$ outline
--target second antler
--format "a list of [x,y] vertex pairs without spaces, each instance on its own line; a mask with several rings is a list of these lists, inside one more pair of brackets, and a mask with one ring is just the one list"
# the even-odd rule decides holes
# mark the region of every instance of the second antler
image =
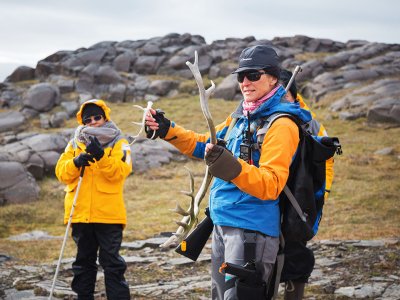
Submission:
[[[206,168],[202,183],[197,193],[194,196],[194,179],[192,173],[188,170],[190,177],[190,192],[182,192],[191,197],[191,202],[189,208],[185,211],[178,203],[174,211],[183,216],[181,220],[176,222],[179,226],[175,233],[164,243],[160,247],[166,248],[175,247],[181,243],[188,235],[193,227],[197,224],[200,204],[203,199],[204,198],[213,177],[209,171],[208,165]],[[216,144],[217,140],[215,127],[212,118],[208,105],[208,101],[215,88],[215,84],[211,80],[211,86],[206,91],[198,64],[198,55],[196,50],[195,55],[195,60],[193,64],[187,60],[186,64],[190,69],[196,81],[199,91],[200,103],[203,114],[206,119],[207,124],[210,134],[210,143]]]

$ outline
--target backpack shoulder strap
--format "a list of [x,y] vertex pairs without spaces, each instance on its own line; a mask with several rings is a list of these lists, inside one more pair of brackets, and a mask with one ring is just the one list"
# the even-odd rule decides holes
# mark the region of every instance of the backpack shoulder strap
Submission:
[[264,138],[267,132],[274,122],[278,119],[282,117],[286,117],[292,119],[297,125],[299,122],[296,117],[288,113],[283,113],[279,112],[273,114],[269,116],[264,120],[263,121],[260,129],[258,129],[256,134],[258,147],[261,148]]
[[225,135],[224,140],[227,141],[229,137],[230,133],[232,129],[236,123],[237,122],[237,118],[232,118],[231,122],[229,126]]
[[[301,137],[301,128],[300,122],[297,117],[294,116],[288,113],[282,113],[278,112],[278,113],[273,114],[268,117],[267,118],[262,126],[257,132],[257,143],[260,148],[263,142],[265,136],[267,132],[274,122],[278,119],[282,117],[286,117],[291,119],[292,120],[297,124],[299,128],[299,133]],[[283,190],[283,191],[287,196],[287,197],[295,209],[301,219],[305,222],[306,222],[307,216],[302,210],[298,203],[298,202],[295,197],[292,193],[287,185],[286,184]]]

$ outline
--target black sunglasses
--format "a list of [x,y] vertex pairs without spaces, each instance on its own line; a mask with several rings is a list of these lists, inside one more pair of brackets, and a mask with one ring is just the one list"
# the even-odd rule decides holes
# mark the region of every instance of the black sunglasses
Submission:
[[97,115],[95,116],[94,116],[83,119],[83,123],[86,125],[91,123],[93,119],[95,121],[99,121],[104,117],[101,115]]
[[266,74],[265,72],[253,71],[251,72],[243,72],[237,73],[237,79],[239,83],[243,83],[245,76],[249,81],[253,82],[258,81],[261,77],[262,75]]

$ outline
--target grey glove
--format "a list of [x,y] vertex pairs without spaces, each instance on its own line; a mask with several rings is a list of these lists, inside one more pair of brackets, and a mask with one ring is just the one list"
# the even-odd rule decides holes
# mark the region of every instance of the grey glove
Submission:
[[79,168],[83,166],[90,166],[90,163],[88,162],[94,162],[94,159],[92,155],[85,153],[81,153],[81,154],[73,159],[73,161],[76,167]]
[[232,155],[233,154],[223,147],[218,145],[214,145],[212,149],[208,151],[205,157],[206,164],[209,166],[209,170],[211,174],[215,177],[217,177],[226,181],[230,181],[235,178],[241,173],[242,167],[240,163],[238,162],[237,158]]

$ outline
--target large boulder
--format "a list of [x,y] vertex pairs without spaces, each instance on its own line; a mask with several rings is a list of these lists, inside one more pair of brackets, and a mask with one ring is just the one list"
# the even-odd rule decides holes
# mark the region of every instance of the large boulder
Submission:
[[1,91],[0,92],[0,107],[3,108],[9,108],[14,107],[20,104],[21,102],[21,98],[20,93],[17,89],[11,88],[6,88]]
[[52,85],[48,83],[40,83],[34,85],[29,89],[27,94],[23,102],[25,107],[33,109],[39,112],[46,112],[51,110],[60,100],[59,95],[60,95],[58,87]]
[[131,147],[131,152],[133,171],[136,173],[143,173],[149,169],[159,167],[172,161],[183,161],[187,159],[184,155],[179,152],[175,147],[168,143],[162,140],[153,140],[141,138],[138,138],[135,142]]
[[82,93],[86,92],[91,93],[93,89],[94,83],[94,79],[95,75],[99,68],[100,67],[96,64],[90,64],[87,66],[80,72],[79,77],[76,83],[76,91],[80,93]]
[[170,80],[154,80],[156,81],[152,81],[148,89],[150,92],[151,93],[160,96],[164,96],[166,95],[173,90],[178,88],[179,84],[179,82],[178,81]]
[[0,161],[0,204],[4,204],[23,203],[30,202],[38,199],[40,189],[32,175],[31,175],[21,163],[17,162],[8,162]]
[[62,62],[61,65],[62,70],[64,70],[64,73],[71,73],[73,74],[75,70],[81,70],[86,66],[92,63],[96,64],[100,64],[100,63],[102,59],[105,55],[107,51],[106,49],[97,49],[89,50],[83,49],[79,52],[73,55],[69,56],[69,58]]
[[227,100],[234,100],[236,94],[239,87],[238,86],[237,78],[236,74],[231,74],[227,77],[217,86],[213,95],[214,98],[221,98]]
[[31,80],[35,78],[35,69],[27,66],[21,66],[16,69],[15,69],[11,75],[7,77],[5,81],[8,82],[16,82],[28,80]]
[[129,72],[131,68],[132,63],[133,64],[137,57],[134,52],[130,51],[126,51],[116,57],[113,63],[113,66],[116,71],[121,72]]
[[24,124],[26,120],[25,119],[24,115],[20,112],[15,111],[12,111],[8,112],[0,112],[0,132],[13,131],[17,131],[18,128]]
[[375,123],[395,123],[400,124],[400,98],[395,99],[383,99],[377,104],[369,108],[367,115],[368,122]]
[[160,66],[164,61],[165,60],[165,56],[139,56],[133,66],[133,71],[134,71],[140,74],[155,74]]
[[107,66],[100,66],[94,75],[94,83],[97,84],[107,84],[107,85],[120,83],[122,79],[118,72],[110,66],[106,65]]

